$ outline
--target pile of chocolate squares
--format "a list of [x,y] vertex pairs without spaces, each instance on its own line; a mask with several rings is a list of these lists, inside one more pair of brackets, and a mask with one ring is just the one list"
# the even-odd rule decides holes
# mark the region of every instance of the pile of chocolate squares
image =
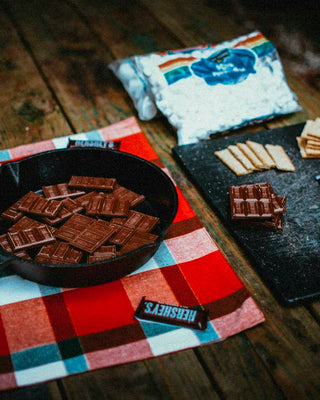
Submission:
[[73,264],[81,262],[93,263],[121,255],[136,249],[146,244],[154,243],[159,237],[151,232],[159,221],[158,217],[133,210],[133,208],[145,200],[145,196],[134,192],[125,187],[118,184],[114,178],[72,176],[69,182],[55,185],[42,187],[42,194],[30,191],[1,214],[4,220],[12,222],[6,233],[0,236],[0,246],[5,250],[26,259],[34,259],[39,262],[54,264]]
[[231,209],[231,219],[240,221],[248,226],[263,227],[269,228],[275,230],[283,230],[283,213],[286,213],[286,197],[277,195],[269,183],[265,182],[263,183],[259,183],[237,186],[231,186],[229,189]]

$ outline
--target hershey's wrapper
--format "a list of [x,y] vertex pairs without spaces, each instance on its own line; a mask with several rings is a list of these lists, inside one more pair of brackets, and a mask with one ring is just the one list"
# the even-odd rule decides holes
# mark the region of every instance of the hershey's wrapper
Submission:
[[180,326],[194,329],[203,330],[207,328],[208,315],[208,311],[191,307],[179,306],[162,303],[150,300],[147,300],[143,297],[134,315],[136,319],[138,319],[155,322]]
[[121,142],[122,141],[109,141],[89,140],[79,140],[69,139],[69,142],[67,148],[80,147],[89,147],[106,148],[116,150],[118,150],[120,146]]

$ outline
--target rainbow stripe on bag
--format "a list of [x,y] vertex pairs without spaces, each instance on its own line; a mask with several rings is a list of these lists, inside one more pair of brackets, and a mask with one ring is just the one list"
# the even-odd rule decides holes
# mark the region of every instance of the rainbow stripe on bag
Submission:
[[274,51],[275,49],[274,45],[261,33],[260,32],[255,35],[239,42],[235,45],[234,44],[233,48],[244,47],[250,49],[256,53],[259,58],[261,58]]
[[[177,58],[164,62],[158,66],[163,74],[168,84],[170,85],[182,79],[188,78],[194,74],[191,69],[191,65],[195,62],[199,61],[199,59],[191,56],[187,57],[180,56],[183,54],[189,53],[193,50],[205,50],[212,49],[214,52],[217,45],[205,45],[187,49],[183,49],[175,52],[166,52],[166,54],[177,54]],[[238,42],[228,48],[244,48],[252,50],[259,58],[262,58],[276,50],[274,46],[262,33],[258,32],[250,37],[241,37]]]

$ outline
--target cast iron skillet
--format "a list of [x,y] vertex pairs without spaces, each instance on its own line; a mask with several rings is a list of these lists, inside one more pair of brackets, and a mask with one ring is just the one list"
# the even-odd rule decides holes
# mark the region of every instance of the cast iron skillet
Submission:
[[[157,250],[176,214],[178,205],[177,193],[171,180],[160,168],[145,160],[127,153],[114,150],[91,148],[73,148],[49,151],[28,157],[19,161],[6,163],[0,167],[0,213],[3,211],[29,191],[40,191],[42,186],[68,182],[72,175],[111,177],[116,178],[119,184],[146,196],[146,201],[134,209],[159,217],[160,221],[154,233],[159,235],[159,239],[155,243],[144,246],[136,250],[110,260],[89,264],[64,265],[39,263],[35,261],[26,260],[8,253],[0,247],[0,267],[8,267],[23,278],[43,284],[64,287],[75,287],[96,285],[118,279],[132,272],[141,266],[152,257]],[[0,235],[7,231],[8,226],[5,221],[0,221]]]

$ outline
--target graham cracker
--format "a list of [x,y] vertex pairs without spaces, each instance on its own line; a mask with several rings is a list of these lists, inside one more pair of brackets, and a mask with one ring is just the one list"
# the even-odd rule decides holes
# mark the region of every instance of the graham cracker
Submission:
[[258,170],[262,170],[265,169],[263,164],[260,160],[255,154],[246,144],[242,143],[237,143],[237,146],[245,155]]
[[319,157],[320,157],[320,149],[315,149],[306,147],[306,149],[305,150],[307,155],[315,155]]
[[266,150],[262,144],[248,140],[246,143],[248,146],[255,154],[260,160],[263,164],[266,169],[274,168],[276,166],[275,163]]
[[320,158],[320,156],[316,154],[307,154],[306,149],[306,142],[303,141],[301,137],[297,137],[298,146],[300,150],[300,155],[301,153],[302,158]]
[[280,170],[290,172],[294,172],[295,168],[291,160],[287,154],[282,146],[278,145],[272,145],[268,144],[265,146],[268,152],[273,159],[276,165],[276,168]]
[[317,120],[309,120],[307,121],[301,134],[301,137],[305,139],[311,139],[320,140],[320,118],[315,119]]
[[316,140],[308,139],[306,143],[307,143],[307,146],[319,147],[320,149],[320,140]]
[[214,154],[226,165],[234,172],[237,176],[244,175],[251,173],[251,171],[246,169],[232,154],[229,149],[222,149],[224,150],[216,151]]
[[246,156],[237,146],[233,145],[229,145],[228,148],[234,157],[240,162],[241,162],[246,169],[251,172],[257,169]]

